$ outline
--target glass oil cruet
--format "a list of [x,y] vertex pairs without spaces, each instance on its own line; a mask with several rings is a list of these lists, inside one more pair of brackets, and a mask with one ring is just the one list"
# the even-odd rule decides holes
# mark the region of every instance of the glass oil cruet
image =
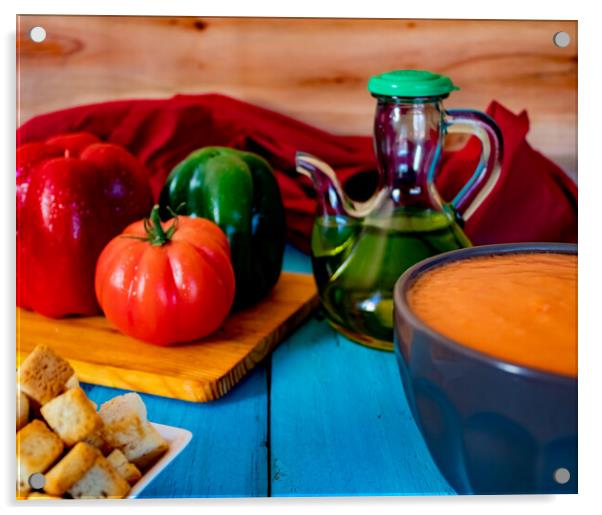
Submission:
[[[329,323],[337,330],[354,341],[379,349],[393,350],[393,288],[396,281],[405,270],[417,262],[432,255],[472,245],[460,226],[471,217],[494,187],[499,177],[502,157],[502,138],[498,127],[488,115],[475,110],[445,110],[441,101],[457,88],[449,78],[425,71],[400,70],[371,77],[367,88],[377,101],[374,128],[374,146],[378,164],[379,180],[377,190],[367,202],[355,202],[346,195],[332,168],[316,157],[299,151],[296,157],[296,171],[311,178],[317,195],[319,209],[312,230],[312,265],[321,301]],[[445,134],[453,132],[471,133],[480,139],[482,152],[476,171],[452,201],[445,203],[435,188],[434,180],[437,175]]]

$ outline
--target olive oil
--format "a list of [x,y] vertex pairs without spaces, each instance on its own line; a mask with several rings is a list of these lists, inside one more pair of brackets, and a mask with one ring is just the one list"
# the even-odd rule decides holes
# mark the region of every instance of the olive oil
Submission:
[[448,251],[471,246],[470,241],[457,224],[450,212],[400,207],[391,215],[381,217],[371,216],[362,220],[339,215],[319,217],[314,225],[312,236],[312,264],[321,300],[329,322],[338,330],[353,340],[372,347],[388,350],[393,349],[393,290],[395,282],[406,269],[425,258]]

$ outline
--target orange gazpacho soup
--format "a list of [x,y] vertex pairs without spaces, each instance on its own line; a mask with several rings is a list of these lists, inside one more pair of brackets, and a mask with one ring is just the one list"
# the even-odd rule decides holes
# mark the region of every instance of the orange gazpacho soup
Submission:
[[408,292],[408,302],[413,311],[425,324],[458,343],[502,360],[545,371],[573,377],[577,377],[577,256],[557,253],[521,253],[478,257],[450,263],[431,270],[419,277]]

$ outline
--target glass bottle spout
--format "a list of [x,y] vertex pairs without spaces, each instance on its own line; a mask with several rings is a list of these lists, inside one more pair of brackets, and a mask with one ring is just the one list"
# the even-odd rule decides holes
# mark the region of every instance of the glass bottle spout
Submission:
[[385,193],[383,190],[375,193],[372,198],[364,202],[356,202],[349,198],[345,193],[333,169],[326,163],[313,155],[303,152],[296,152],[296,168],[297,172],[310,178],[316,191],[318,204],[322,216],[349,216],[355,218],[363,218],[370,214],[381,201]]

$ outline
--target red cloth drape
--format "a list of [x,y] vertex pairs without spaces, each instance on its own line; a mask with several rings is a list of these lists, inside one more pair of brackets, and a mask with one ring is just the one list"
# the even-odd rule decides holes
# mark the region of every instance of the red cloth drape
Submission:
[[[307,179],[295,173],[294,158],[296,150],[312,153],[329,163],[352,190],[361,191],[367,189],[375,167],[371,136],[335,136],[281,114],[222,95],[206,94],[202,95],[177,95],[170,99],[117,101],[80,106],[35,117],[21,126],[16,134],[18,144],[47,138],[60,133],[72,131],[89,131],[108,141],[124,145],[141,160],[149,171],[153,192],[157,196],[169,172],[176,163],[197,148],[209,145],[222,145],[253,151],[265,157],[275,169],[286,209],[289,240],[304,250],[308,249],[310,232],[315,210],[313,190]],[[475,244],[534,241],[577,242],[577,186],[558,166],[531,147],[525,138],[530,127],[526,112],[515,115],[496,102],[492,102],[487,111],[497,122],[504,136],[505,152],[500,180],[495,189],[466,225],[465,230]],[[437,185],[444,198],[451,198],[464,184],[475,168],[480,152],[480,144],[473,138],[462,150],[444,155]]]

